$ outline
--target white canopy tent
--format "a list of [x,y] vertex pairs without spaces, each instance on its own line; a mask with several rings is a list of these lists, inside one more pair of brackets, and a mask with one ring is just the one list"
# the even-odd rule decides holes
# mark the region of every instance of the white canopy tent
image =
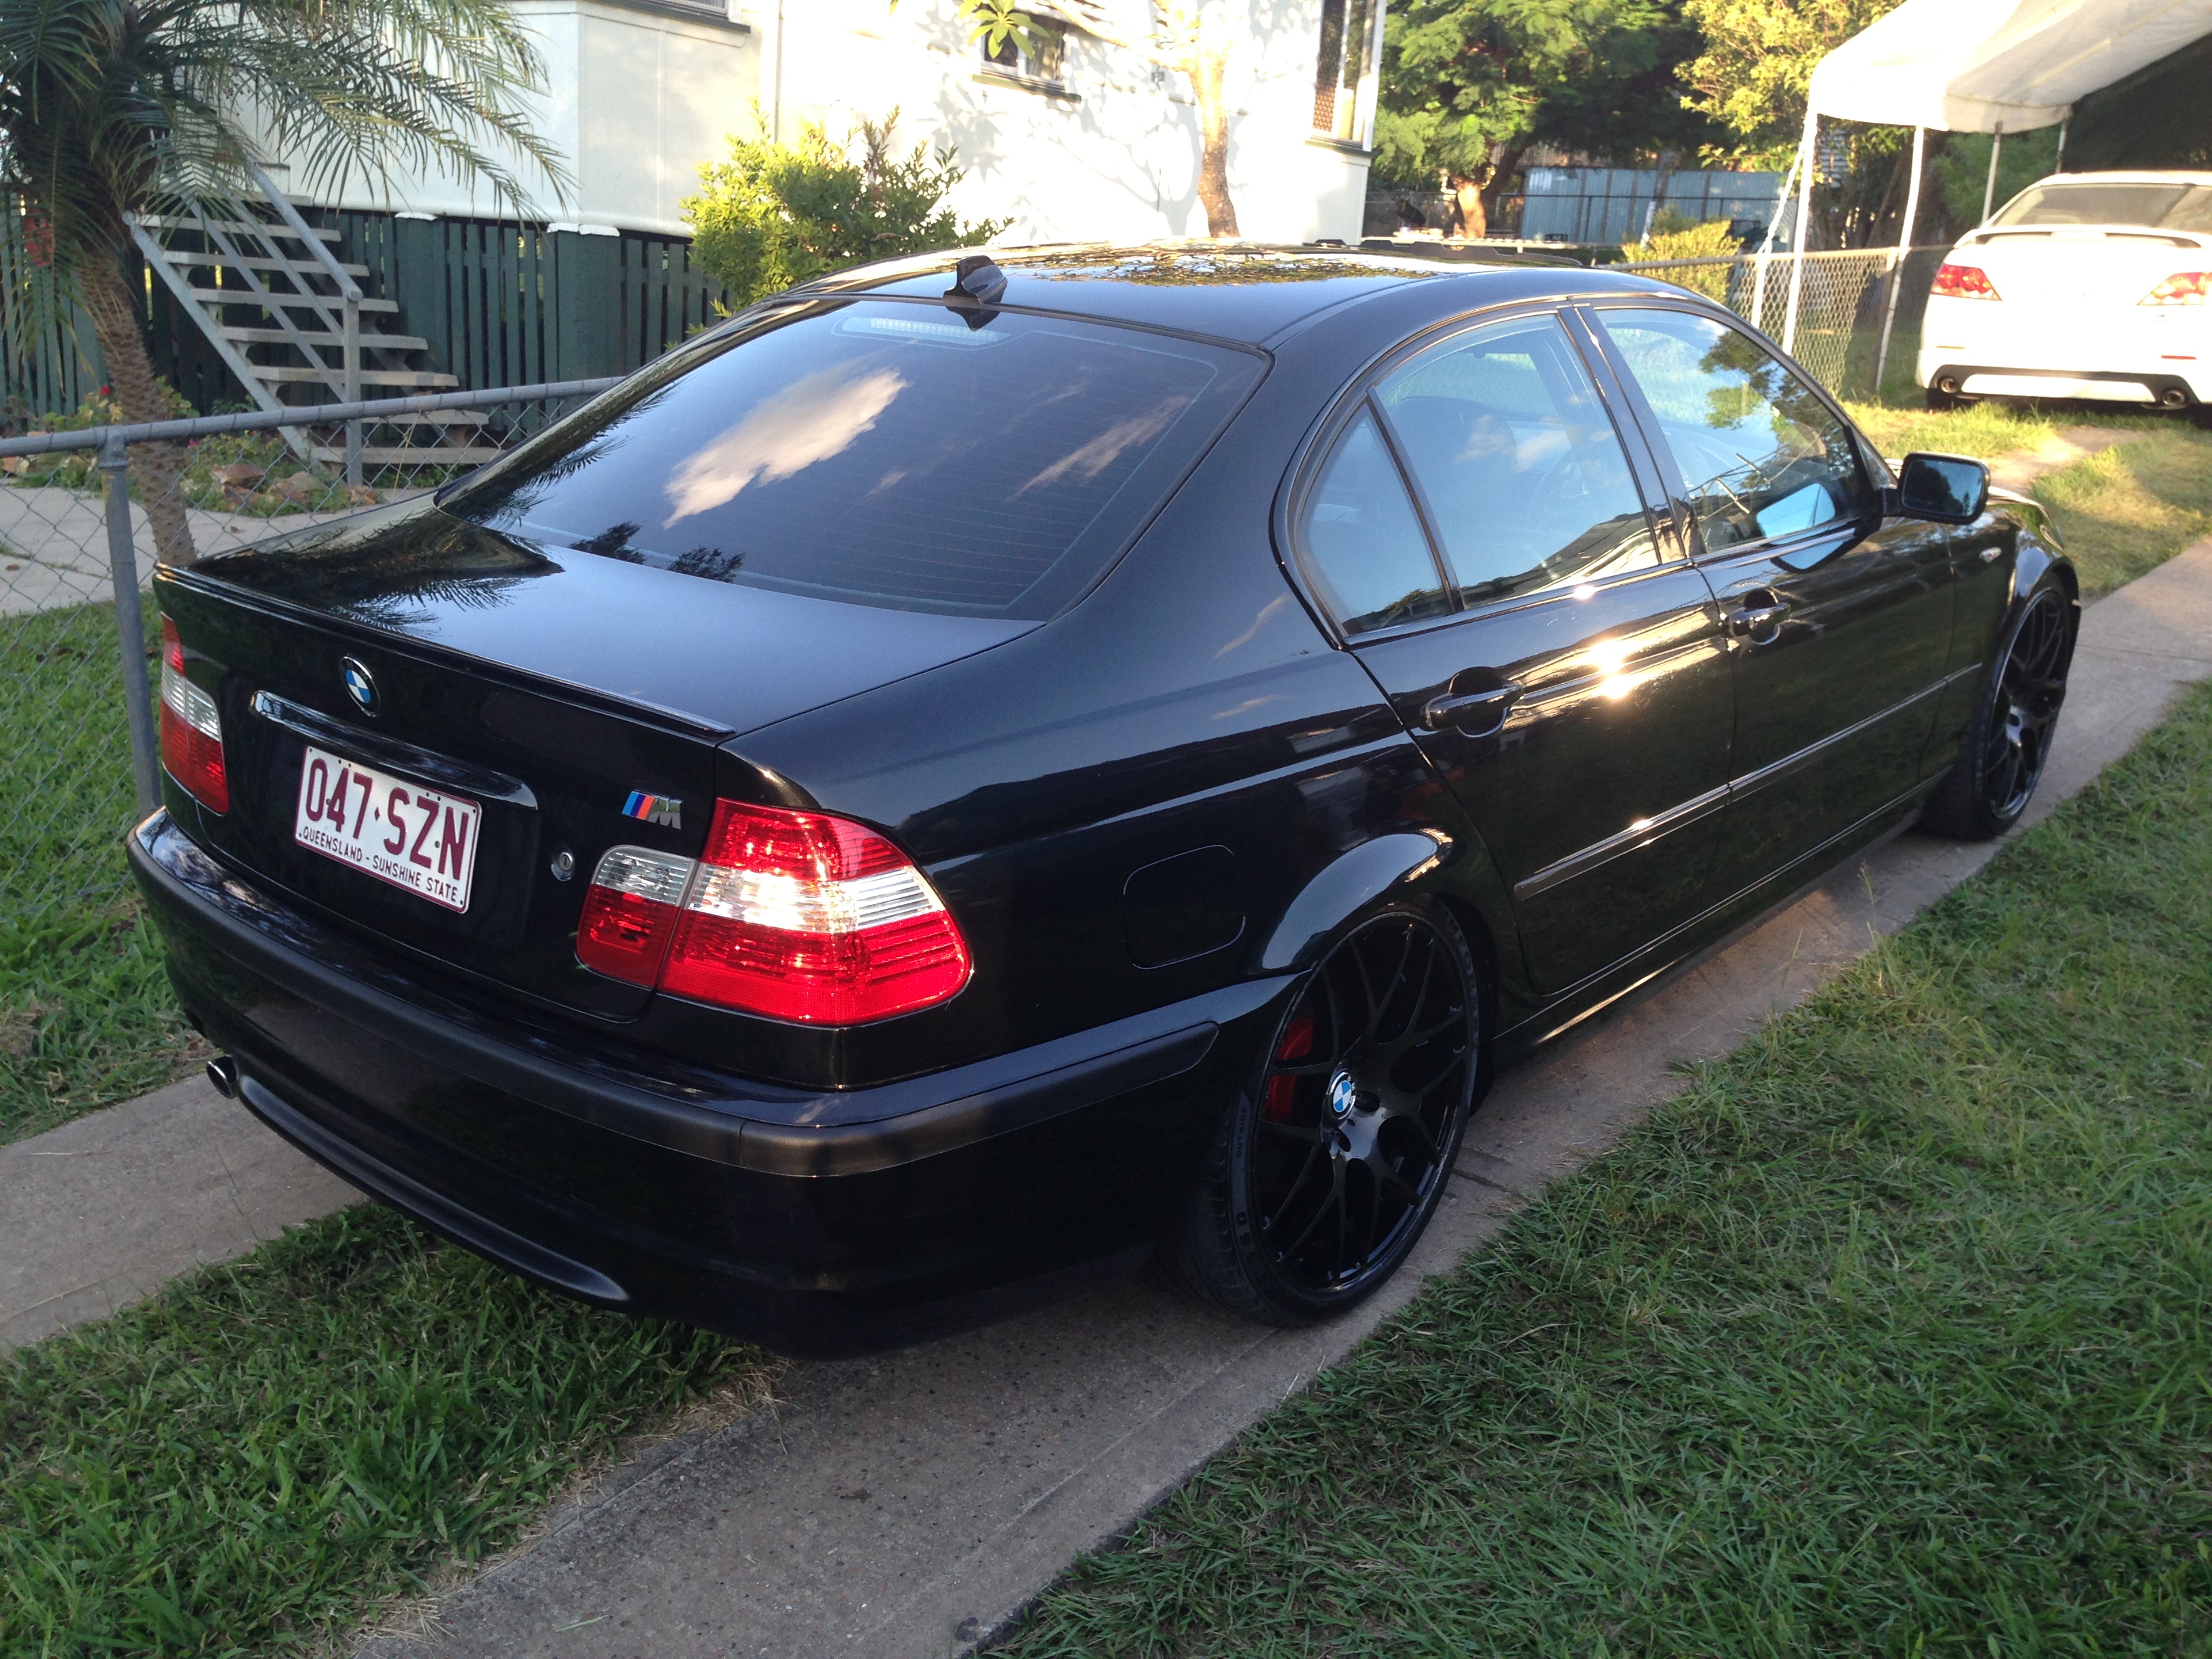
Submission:
[[[1797,181],[1796,240],[1802,253],[1809,211],[1813,161],[1820,118],[1915,127],[1912,170],[1897,257],[1903,259],[1917,219],[1928,129],[1996,135],[1984,212],[1990,210],[2002,136],[2057,125],[2063,125],[2081,98],[2136,72],[2212,32],[2212,0],[1904,0],[1904,3],[1820,60],[1811,79],[1804,136],[1792,170]],[[1795,261],[1784,347],[1792,348],[1803,266]],[[1876,375],[1886,360],[1898,285],[1892,282]]]

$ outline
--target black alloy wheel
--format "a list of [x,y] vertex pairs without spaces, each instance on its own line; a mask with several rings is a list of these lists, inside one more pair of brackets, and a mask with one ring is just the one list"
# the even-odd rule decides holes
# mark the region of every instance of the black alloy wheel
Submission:
[[1958,763],[1930,802],[1923,817],[1934,828],[1964,839],[1985,839],[2004,833],[2023,813],[2044,773],[2065,695],[2076,626],[2074,606],[2058,586],[2046,583],[2031,594],[2013,627],[2002,657],[1970,723]]
[[1423,901],[1389,904],[1360,921],[1310,971],[1273,1035],[1255,1085],[1233,1107],[1189,1217],[1179,1258],[1185,1279],[1202,1293],[1242,1314],[1283,1324],[1310,1323],[1361,1300],[1386,1279],[1410,1251],[1440,1199],[1474,1098],[1480,1066],[1479,982],[1464,935],[1448,911]]

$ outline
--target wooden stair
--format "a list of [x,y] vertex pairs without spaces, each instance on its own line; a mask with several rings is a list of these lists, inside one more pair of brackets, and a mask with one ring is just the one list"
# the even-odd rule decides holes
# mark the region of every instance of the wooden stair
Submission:
[[[415,395],[456,388],[458,378],[434,368],[424,337],[383,330],[399,311],[396,301],[369,290],[370,268],[341,258],[342,231],[307,222],[313,204],[285,195],[256,168],[261,198],[242,202],[243,218],[198,213],[139,218],[131,228],[141,252],[258,406],[271,412],[386,397]],[[362,467],[472,466],[502,453],[484,431],[489,418],[479,410],[439,410],[345,425],[288,427],[282,434],[297,455],[317,467],[342,466],[349,482],[361,483]]]

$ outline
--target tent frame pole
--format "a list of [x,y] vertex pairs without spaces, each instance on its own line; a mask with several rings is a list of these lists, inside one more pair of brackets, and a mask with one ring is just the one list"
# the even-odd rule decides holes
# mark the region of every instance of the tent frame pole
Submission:
[[2070,117],[2063,117],[2059,125],[2057,150],[2053,168],[2053,173],[2062,173],[2064,169],[2064,159]]
[[1766,230],[1755,258],[1754,283],[1751,315],[1753,325],[1763,331],[1765,327],[1764,307],[1771,254],[1795,180],[1798,157],[1794,156],[1778,191]]
[[1991,153],[1985,185],[1985,192],[1980,223],[1988,224],[1994,205],[1994,193],[1996,183],[2004,131],[2002,122],[1999,121],[1995,125]]
[[1924,161],[1926,128],[1916,125],[1913,137],[1911,173],[1894,262],[1892,267],[1876,362],[1873,397],[1879,403],[1886,380],[1886,368],[1902,283],[1915,226]]
[[1782,343],[1784,355],[1794,355],[1794,343],[1809,240],[1812,179],[1820,118],[1817,110],[1808,106],[1801,152],[1797,222],[1794,228],[1795,244]]

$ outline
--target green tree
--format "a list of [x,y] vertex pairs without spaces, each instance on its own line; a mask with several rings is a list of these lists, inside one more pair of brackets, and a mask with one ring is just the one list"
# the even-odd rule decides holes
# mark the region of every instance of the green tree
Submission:
[[1705,116],[1684,107],[1674,75],[1698,40],[1682,16],[1683,0],[1413,0],[1387,19],[1376,143],[1378,176],[1412,186],[1440,179],[1456,194],[1466,233],[1483,234],[1503,190],[1530,147],[1540,143],[1594,154],[1680,155],[1713,137]]
[[[142,301],[123,278],[129,216],[237,199],[249,156],[284,160],[309,190],[335,187],[356,169],[381,176],[395,163],[489,183],[501,200],[521,205],[528,194],[502,157],[534,164],[561,193],[569,179],[557,155],[531,131],[518,96],[544,86],[542,66],[522,25],[501,0],[0,0],[0,187],[21,199],[31,270],[9,301],[45,307],[74,296],[91,320],[123,417],[144,422],[167,414],[141,329]],[[171,446],[136,446],[132,467],[164,557],[189,559],[192,548],[177,486],[179,457]]]
[[729,160],[701,167],[702,191],[681,203],[682,216],[695,229],[694,253],[744,306],[827,272],[883,258],[982,242],[1004,228],[1006,221],[960,222],[944,200],[963,174],[950,150],[931,155],[924,145],[901,159],[890,152],[896,110],[882,123],[863,122],[844,147],[830,141],[820,124],[808,124],[794,144],[731,137]]
[[1685,15],[1703,34],[1703,50],[1680,70],[1691,109],[1709,116],[1728,131],[1741,155],[1778,165],[1784,163],[1802,134],[1811,72],[1823,56],[1894,9],[1900,0],[1684,0]]

